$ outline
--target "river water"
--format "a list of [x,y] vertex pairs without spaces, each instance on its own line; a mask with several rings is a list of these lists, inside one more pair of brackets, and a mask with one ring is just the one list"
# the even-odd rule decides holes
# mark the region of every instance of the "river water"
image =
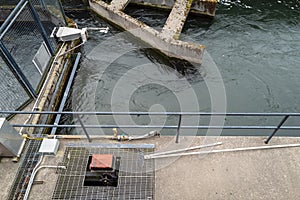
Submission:
[[[72,88],[72,92],[67,103],[66,110],[87,111],[198,111],[209,112],[213,111],[242,112],[299,112],[300,94],[300,3],[296,0],[289,1],[249,0],[236,1],[224,0],[219,3],[215,18],[211,18],[189,15],[180,39],[206,45],[206,51],[203,64],[198,65],[167,59],[156,52],[148,49],[145,45],[112,26],[91,12],[67,12],[68,16],[75,20],[79,27],[110,27],[110,31],[106,34],[95,31],[89,31],[89,39],[82,49],[83,57]],[[156,29],[161,29],[168,16],[168,12],[134,7],[126,7],[126,12]],[[280,118],[252,118],[226,119],[226,125],[278,125]],[[83,117],[85,124],[99,124],[128,123],[128,119],[114,119],[107,117],[96,118],[88,117]],[[223,135],[264,135],[269,134],[270,130],[262,131],[223,131]],[[153,119],[147,118],[134,118],[135,124],[159,124],[164,118]],[[176,124],[178,119],[174,116],[166,119],[166,124]],[[195,119],[188,118],[183,122],[187,125],[195,124]],[[288,125],[299,125],[297,119],[290,119]],[[205,118],[200,121],[200,125],[207,125],[210,120]],[[298,134],[291,131],[279,133],[283,135],[293,135]],[[62,123],[71,123],[72,119],[64,117]],[[206,134],[200,130],[197,134]],[[190,131],[182,131],[189,135]],[[166,131],[167,135],[173,133]]]

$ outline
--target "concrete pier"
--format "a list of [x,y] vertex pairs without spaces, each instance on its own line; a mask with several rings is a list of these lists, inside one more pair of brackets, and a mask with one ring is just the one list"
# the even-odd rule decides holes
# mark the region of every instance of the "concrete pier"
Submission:
[[191,7],[192,1],[190,0],[177,0],[174,5],[170,14],[160,34],[163,38],[165,38],[172,39],[170,38],[178,39],[183,27]]
[[[140,21],[122,12],[130,0],[114,0],[109,4],[106,3],[100,0],[91,0],[89,1],[91,9],[104,18],[115,24],[125,30],[129,32],[136,37],[141,40],[145,42],[155,49],[156,49],[168,56],[177,58],[189,61],[193,63],[201,63],[205,47],[205,46],[198,44],[186,42],[179,40],[179,37],[185,21],[192,5],[193,4],[191,0],[176,0],[169,17],[161,32],[160,32]],[[217,1],[209,1],[210,3],[212,2],[217,3]],[[203,1],[203,3],[209,2],[207,1]]]
[[[215,14],[216,7],[218,2],[218,0],[193,0],[191,4],[191,11],[189,11],[196,14],[200,14],[210,16],[214,16]],[[165,9],[172,9],[173,5],[174,5],[176,0],[131,0],[130,3],[132,4],[139,5],[156,8]]]
[[109,6],[111,9],[116,10],[122,10],[127,6],[130,1],[131,0],[121,0],[115,1],[115,0],[111,2]]

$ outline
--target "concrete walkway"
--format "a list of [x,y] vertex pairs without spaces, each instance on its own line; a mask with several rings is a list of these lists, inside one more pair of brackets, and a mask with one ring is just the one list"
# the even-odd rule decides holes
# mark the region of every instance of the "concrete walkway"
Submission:
[[[295,199],[299,199],[300,195],[300,147],[291,148],[262,150],[239,152],[233,152],[212,154],[204,156],[189,156],[177,158],[173,160],[167,159],[157,159],[155,164],[157,168],[155,183],[155,196],[157,200],[170,199],[194,200],[205,199],[217,200],[220,199],[235,199],[239,200],[256,199],[274,199],[278,200]],[[34,185],[29,199],[40,200],[50,199],[56,183],[57,175],[53,169],[43,169],[38,174],[35,180],[43,181],[43,184]],[[223,144],[213,149],[219,149],[245,147],[256,146],[265,146],[263,142],[265,138],[259,137],[220,137],[215,140],[223,142]],[[7,188],[13,177],[16,164],[0,163],[0,178],[7,181],[0,181],[0,188]],[[168,144],[174,147],[174,137],[160,137],[137,141],[125,142],[128,143],[150,143],[156,145],[156,150],[165,149]],[[55,156],[47,156],[43,164],[57,165],[62,159],[64,152],[65,144],[69,142],[73,142],[87,143],[87,139],[79,140],[61,139],[59,153]],[[300,143],[300,137],[289,138],[274,137],[269,145],[282,144]],[[205,137],[194,137],[191,145],[198,145],[203,144]],[[98,140],[94,139],[93,143],[112,143],[115,141],[107,140]],[[181,141],[187,140],[182,137]]]
[[[156,195],[157,199],[186,199],[193,200],[204,199],[208,200],[227,199],[225,200],[233,199],[237,200],[270,199],[282,200],[291,199],[295,200],[300,198],[300,147],[294,148],[238,152],[211,154],[204,157],[194,156],[181,157],[171,165],[156,172]],[[223,144],[215,149],[233,148],[253,146],[264,146],[262,138],[256,137],[222,137],[218,140],[223,142]],[[300,143],[300,138],[274,138],[269,145],[279,144]],[[202,138],[197,138],[193,144],[201,144]]]

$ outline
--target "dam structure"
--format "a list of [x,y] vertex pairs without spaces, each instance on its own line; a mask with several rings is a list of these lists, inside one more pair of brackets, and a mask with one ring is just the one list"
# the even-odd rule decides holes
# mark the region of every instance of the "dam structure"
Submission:
[[[0,154],[0,197],[7,200],[48,199],[56,200],[79,199],[118,199],[122,200],[201,199],[297,199],[300,195],[300,135],[300,112],[236,112],[166,111],[162,112],[148,111],[109,111],[71,110],[67,107],[76,77],[87,62],[82,61],[86,56],[81,47],[89,44],[88,35],[89,28],[96,30],[105,35],[109,29],[102,27],[80,27],[66,15],[59,0],[10,0],[0,2]],[[175,58],[195,63],[201,63],[205,48],[203,45],[181,41],[180,35],[189,13],[214,17],[217,4],[217,0],[113,0],[109,1],[79,0],[99,16],[120,28],[125,30],[154,49],[171,58]],[[151,27],[125,13],[124,10],[128,4],[153,8],[171,10],[166,22],[160,30]],[[108,122],[87,120],[91,116],[97,119],[112,118],[119,116],[129,119],[139,119],[142,123],[127,123],[121,124],[113,120]],[[197,135],[202,131],[214,131],[239,132],[239,136],[231,134],[225,135]],[[210,122],[221,117],[226,122],[218,124]],[[200,119],[197,124],[190,124],[190,119]],[[161,117],[166,118],[166,123],[161,123]],[[150,119],[155,119],[150,125],[146,122]],[[62,122],[67,116],[71,121]],[[175,69],[166,73],[178,73]],[[195,135],[186,134],[195,130]],[[91,134],[92,130],[96,130],[98,134]],[[135,130],[131,132],[123,131],[126,129]],[[164,130],[168,130],[171,134],[165,134]],[[89,81],[86,76],[83,82]],[[245,131],[245,135],[240,134]]]

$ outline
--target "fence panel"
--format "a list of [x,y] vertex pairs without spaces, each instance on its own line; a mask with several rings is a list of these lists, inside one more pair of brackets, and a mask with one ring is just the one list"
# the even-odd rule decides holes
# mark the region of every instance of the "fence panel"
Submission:
[[[30,98],[29,96],[18,81],[10,70],[1,57],[0,58],[0,110],[7,110],[7,109],[11,110],[15,110],[22,106],[24,102],[28,101]],[[0,116],[8,116],[6,115],[1,115],[0,113]]]
[[[2,90],[8,93],[15,92],[19,98],[10,98],[12,105],[2,106],[0,108],[5,109],[16,109],[20,106],[20,102],[24,103],[28,101],[28,96],[26,92],[24,92],[30,88],[31,96],[35,96],[42,82],[43,78],[47,73],[47,68],[55,50],[59,46],[56,41],[49,39],[54,27],[66,25],[65,17],[59,0],[31,0],[13,1],[15,0],[4,1],[0,0],[0,14],[2,9],[10,12],[10,16],[6,18],[6,20],[1,26],[0,33],[1,51],[4,53],[1,55],[1,70],[0,75],[2,80],[8,83],[14,82],[15,88],[4,84],[0,85]],[[17,76],[10,71],[12,68],[12,64],[14,69],[17,69],[20,75]],[[6,98],[7,94],[4,95],[0,95],[0,102],[6,102]],[[12,10],[12,5],[15,5],[18,4],[14,10]],[[5,76],[10,77],[10,82],[6,80]],[[10,60],[5,64],[3,59]],[[28,88],[25,90],[21,87]],[[17,90],[16,88],[22,86]]]
[[15,5],[20,1],[18,0],[0,0],[0,6],[11,6]]
[[[29,1],[34,5],[34,7],[37,12],[43,26],[48,36],[50,36],[54,28],[54,27],[58,27],[65,26],[66,24],[65,20],[65,16],[60,3],[58,0],[33,0]],[[57,43],[53,40],[50,41],[55,49],[57,47]]]
[[35,55],[43,41],[44,41],[39,31],[39,28],[37,23],[32,16],[28,7],[26,6],[20,14],[13,23],[9,30],[7,31],[2,39],[3,44],[4,44],[17,63],[19,67],[29,81],[33,88],[37,89],[39,83],[42,77],[38,70],[32,61]]

